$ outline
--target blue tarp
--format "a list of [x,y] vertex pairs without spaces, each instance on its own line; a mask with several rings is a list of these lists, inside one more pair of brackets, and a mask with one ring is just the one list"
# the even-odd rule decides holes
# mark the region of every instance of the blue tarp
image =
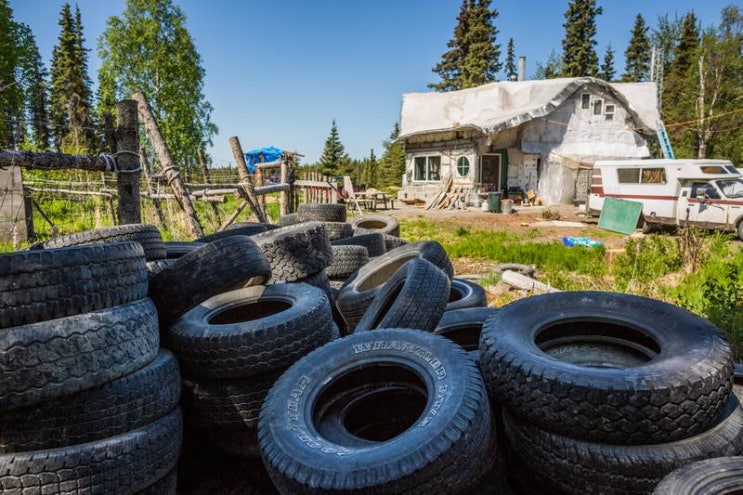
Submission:
[[284,151],[275,147],[270,146],[264,148],[256,149],[245,153],[245,157],[248,169],[251,174],[255,173],[256,169],[256,164],[262,162],[267,162],[278,161]]

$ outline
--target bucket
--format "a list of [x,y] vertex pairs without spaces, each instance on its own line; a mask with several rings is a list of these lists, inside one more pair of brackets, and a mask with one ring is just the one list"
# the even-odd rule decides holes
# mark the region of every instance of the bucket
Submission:
[[512,200],[508,199],[504,199],[501,201],[502,213],[507,214],[512,212]]
[[482,200],[481,208],[483,212],[488,212],[489,210],[489,202],[488,200],[484,200],[483,202]]

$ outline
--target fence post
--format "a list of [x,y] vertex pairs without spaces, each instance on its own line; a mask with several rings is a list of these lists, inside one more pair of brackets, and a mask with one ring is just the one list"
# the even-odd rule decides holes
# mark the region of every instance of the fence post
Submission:
[[140,193],[139,191],[140,167],[138,150],[139,144],[137,108],[137,102],[133,100],[123,100],[116,104],[117,121],[116,136],[117,167],[119,172],[117,177],[118,205],[117,209],[119,224],[134,224],[141,223]]
[[[248,184],[252,184],[245,159],[244,154],[237,136],[229,137],[229,142],[231,147],[238,171],[241,183]],[[266,223],[267,220],[264,212],[261,208],[256,197],[253,193],[251,188],[247,188],[242,191],[244,200],[248,202],[256,216],[259,222]]]
[[155,193],[152,182],[151,173],[151,168],[145,147],[140,147],[140,158],[145,174],[145,180],[149,196],[153,203],[156,213],[159,228],[165,228],[165,219],[161,204],[160,199],[155,197]]
[[[279,199],[280,215],[283,216],[289,213],[290,198],[291,192],[291,184],[290,187],[287,191],[282,191],[280,194]],[[280,166],[280,183],[284,184],[288,183],[288,163],[284,160],[282,160]]]

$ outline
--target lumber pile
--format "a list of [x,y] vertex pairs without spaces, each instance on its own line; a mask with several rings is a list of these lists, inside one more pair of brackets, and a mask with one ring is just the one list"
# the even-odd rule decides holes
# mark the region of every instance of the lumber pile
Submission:
[[468,187],[452,187],[453,183],[453,178],[451,173],[447,173],[443,178],[438,192],[429,202],[425,207],[426,210],[431,209],[453,209],[457,207],[464,208],[469,204],[469,197],[472,189]]

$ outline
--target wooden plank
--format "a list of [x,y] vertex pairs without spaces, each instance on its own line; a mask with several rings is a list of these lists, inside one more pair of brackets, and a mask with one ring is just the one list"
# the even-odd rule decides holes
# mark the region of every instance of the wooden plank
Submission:
[[254,193],[256,196],[260,196],[268,194],[277,192],[288,191],[291,185],[287,184],[271,184],[273,185],[260,186],[254,188]]
[[26,240],[26,213],[21,173],[20,167],[11,167],[6,169],[0,168],[0,241],[5,242],[14,242],[14,249],[22,241]]
[[256,168],[260,170],[263,170],[279,168],[283,162],[281,161],[274,161],[272,162],[264,162],[256,164]]

